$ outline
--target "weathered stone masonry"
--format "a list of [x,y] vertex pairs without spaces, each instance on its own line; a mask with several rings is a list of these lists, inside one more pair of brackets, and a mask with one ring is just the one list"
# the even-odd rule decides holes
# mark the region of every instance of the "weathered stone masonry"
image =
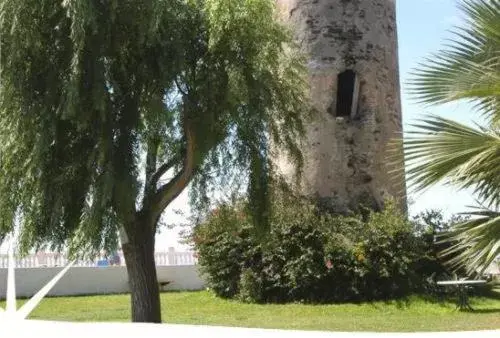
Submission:
[[[368,203],[371,207],[379,208],[386,197],[393,196],[400,201],[402,208],[406,209],[406,189],[403,172],[402,150],[397,148],[401,156],[396,166],[390,164],[394,159],[392,153],[388,152],[390,141],[401,136],[402,131],[395,0],[277,0],[283,19],[292,26],[296,38],[309,57],[309,70],[312,100],[320,115],[317,121],[308,126],[305,152],[305,167],[300,189],[304,194],[313,195],[327,200],[339,211],[354,208],[361,203]],[[280,168],[286,174],[293,169],[286,161],[281,161]]]

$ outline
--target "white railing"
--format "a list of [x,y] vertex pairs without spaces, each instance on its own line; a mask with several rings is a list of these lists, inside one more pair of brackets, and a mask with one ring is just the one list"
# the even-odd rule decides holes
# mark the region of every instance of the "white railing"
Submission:
[[[63,267],[69,262],[63,254],[39,252],[39,253],[16,259],[16,268]],[[169,248],[168,251],[155,253],[155,261],[157,266],[188,265],[197,265],[197,259],[194,252],[181,252],[177,251],[173,248]],[[93,260],[85,261],[79,261],[75,262],[74,266],[85,267],[105,266],[114,265],[125,266],[125,261],[122,252],[118,252],[115,258],[111,255],[107,258],[103,257],[99,257]],[[0,268],[8,268],[8,255],[0,255]]]

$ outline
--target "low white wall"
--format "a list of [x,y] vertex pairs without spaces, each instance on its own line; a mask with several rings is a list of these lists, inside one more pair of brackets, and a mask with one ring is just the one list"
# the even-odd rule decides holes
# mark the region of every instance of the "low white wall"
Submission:
[[[62,296],[85,295],[124,293],[129,292],[128,277],[126,267],[120,266],[113,266],[109,267],[72,267],[67,272],[48,294],[51,296]],[[203,289],[204,283],[199,274],[196,265],[180,265],[176,266],[157,266],[158,281],[169,281],[171,282],[164,290],[198,290]],[[18,268],[15,270],[16,280],[16,293],[18,297],[30,297],[33,295],[57,274],[62,268],[51,267],[49,268]],[[0,269],[0,299],[4,299],[6,294],[7,269]]]

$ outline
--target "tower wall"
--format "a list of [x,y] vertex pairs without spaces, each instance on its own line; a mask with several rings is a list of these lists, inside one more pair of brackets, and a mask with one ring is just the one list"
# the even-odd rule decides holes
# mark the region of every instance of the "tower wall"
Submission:
[[[282,17],[292,28],[298,42],[309,58],[308,63],[312,101],[319,114],[316,121],[307,126],[307,139],[304,146],[305,165],[300,190],[307,195],[314,195],[328,201],[338,211],[354,208],[361,203],[377,208],[381,208],[384,199],[389,196],[395,197],[406,211],[406,189],[401,146],[397,147],[398,157],[388,151],[392,140],[401,136],[402,129],[395,0],[276,0]],[[351,112],[339,111],[339,107],[345,107],[345,102],[338,104],[339,74],[353,71],[356,77],[354,86],[348,82],[340,97],[344,101],[345,90],[354,90],[351,98],[354,102]],[[286,174],[291,173],[292,167],[282,159],[279,168]],[[396,159],[398,164],[390,165]]]

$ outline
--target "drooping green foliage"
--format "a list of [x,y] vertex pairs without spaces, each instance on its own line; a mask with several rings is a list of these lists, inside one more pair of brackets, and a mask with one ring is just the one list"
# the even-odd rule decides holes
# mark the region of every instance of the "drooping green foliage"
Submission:
[[[301,157],[297,143],[303,132],[303,122],[308,114],[306,84],[302,59],[295,51],[290,34],[276,19],[273,0],[179,0],[131,1],[67,0],[63,1],[33,0],[0,0],[1,55],[0,140],[0,235],[12,230],[14,215],[20,216],[22,250],[49,243],[56,249],[68,245],[72,249],[89,253],[116,245],[117,226],[123,226],[129,238],[141,232],[154,231],[163,209],[192,181],[195,202],[205,202],[210,185],[235,176],[248,181],[254,196],[264,196],[273,167],[270,144],[288,153],[300,167]],[[266,208],[259,197],[254,206],[255,214]]]
[[479,201],[480,207],[477,212],[468,212],[470,219],[457,225],[443,236],[442,240],[454,244],[441,253],[448,257],[450,266],[458,269],[465,266],[470,274],[486,269],[500,253],[500,177],[498,169],[500,162],[500,25],[500,0],[465,0],[460,2],[460,6],[466,18],[466,26],[455,30],[455,38],[448,47],[430,58],[417,70],[411,83],[413,92],[420,101],[427,104],[439,104],[456,101],[465,100],[472,102],[486,120],[486,126],[474,128],[440,117],[429,116],[414,124],[405,141],[405,150],[410,184],[418,191],[441,182],[460,189],[470,188]]

